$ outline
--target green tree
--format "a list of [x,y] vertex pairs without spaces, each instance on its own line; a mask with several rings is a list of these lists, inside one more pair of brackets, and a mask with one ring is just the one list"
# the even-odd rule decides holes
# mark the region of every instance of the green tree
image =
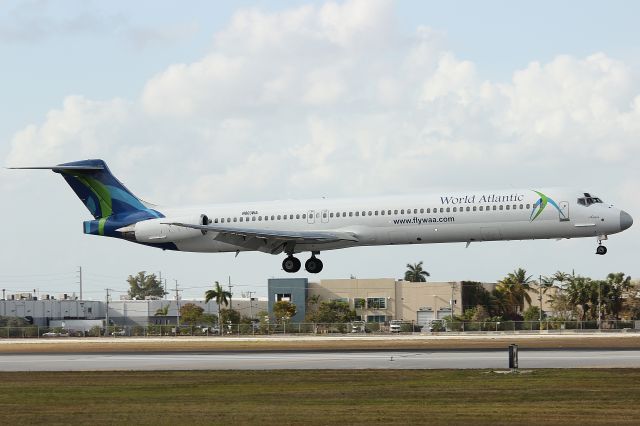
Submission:
[[201,319],[204,312],[204,309],[201,307],[192,303],[186,303],[180,307],[180,315],[181,321],[188,324],[193,326],[197,324]]
[[[524,312],[523,317],[525,321],[538,321],[540,318],[540,308],[537,306],[532,305],[527,308]],[[542,316],[543,320],[546,317],[543,311]]]
[[291,318],[297,313],[297,309],[296,305],[289,301],[278,301],[274,303],[273,308],[273,313],[275,317],[276,321],[283,321],[283,318]]
[[496,291],[501,296],[500,301],[506,317],[513,319],[519,318],[518,312],[523,312],[525,301],[531,305],[531,298],[527,292],[533,290],[531,286],[531,276],[526,276],[526,270],[519,268],[508,275],[500,281],[496,287]]
[[155,274],[146,275],[145,271],[140,271],[136,276],[131,275],[126,279],[130,287],[128,293],[128,297],[133,300],[144,300],[147,298],[161,298],[167,294],[164,290],[161,281],[157,278]]
[[239,324],[241,321],[241,315],[238,311],[233,309],[223,308],[220,312],[220,319],[223,325],[226,324]]
[[426,278],[430,276],[430,273],[423,269],[423,262],[421,261],[415,264],[406,264],[407,269],[404,276],[404,280],[411,282],[426,282]]
[[156,310],[154,316],[167,316],[169,310],[170,304],[166,304]]
[[229,300],[231,297],[231,292],[227,291],[222,288],[218,281],[215,281],[215,285],[213,289],[207,290],[205,293],[205,303],[207,303],[211,300],[215,300],[218,307],[219,317],[220,322],[219,325],[222,331],[222,316],[221,305],[229,306]]
[[314,322],[321,323],[346,323],[355,320],[356,316],[355,310],[352,310],[347,302],[341,301],[333,300],[331,301],[326,301],[321,303],[318,310],[313,317],[308,319]]
[[621,272],[617,273],[609,273],[606,280],[607,286],[608,309],[614,319],[620,319],[619,315],[623,307],[623,296],[631,287],[631,277],[630,277]]
[[554,295],[551,295],[549,299],[553,310],[556,317],[561,320],[568,320],[575,311],[575,306],[569,301],[569,297],[563,289],[559,288]]
[[595,319],[596,315],[595,309],[591,309],[595,302],[597,305],[598,297],[598,284],[593,282],[589,277],[575,276],[570,278],[565,289],[569,304],[577,310],[579,320],[583,321],[591,317]]

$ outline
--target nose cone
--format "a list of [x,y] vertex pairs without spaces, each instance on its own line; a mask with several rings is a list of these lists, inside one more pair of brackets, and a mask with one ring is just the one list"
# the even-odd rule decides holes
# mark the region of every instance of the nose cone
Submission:
[[633,220],[631,216],[627,213],[625,211],[621,211],[620,214],[620,227],[622,232],[632,226],[633,222]]

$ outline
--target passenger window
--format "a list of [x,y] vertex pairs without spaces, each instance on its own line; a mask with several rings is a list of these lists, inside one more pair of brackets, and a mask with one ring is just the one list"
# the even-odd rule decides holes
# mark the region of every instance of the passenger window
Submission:
[[414,214],[417,214],[418,212],[418,210],[416,209],[414,209]]
[[425,213],[424,212],[424,208],[421,208],[420,211],[421,214]]
[[366,214],[366,212],[364,211],[362,211],[362,216],[365,216]]
[[218,223],[218,219],[216,218],[214,221],[214,223]]
[[[506,210],[510,210],[510,205],[506,205]],[[502,205],[501,208],[502,210]]]
[[353,216],[353,212],[349,212],[349,217],[352,217]]
[[404,209],[403,209],[399,212],[402,214],[404,214]]
[[330,213],[330,218],[333,218],[334,217],[334,213]]
[[273,214],[271,217],[271,220],[275,220],[275,216]]
[[499,208],[499,210],[503,210],[503,205],[500,205]]
[[526,208],[527,210],[531,208],[530,204],[526,204]]
[[277,218],[277,220],[281,220],[281,215],[278,215]]
[[355,213],[355,216],[359,216],[359,212],[357,210]]
[[477,207],[475,206],[473,206],[473,210],[474,212],[477,211]]
[[[323,218],[327,218],[327,214],[325,211],[322,215]],[[331,215],[333,218],[333,213]]]
[[388,215],[391,215],[391,213],[392,215],[391,210],[389,210],[387,211]]
[[522,205],[524,204],[520,204],[519,207],[521,210],[522,210],[524,206]]
[[224,218],[222,218],[221,221],[221,223],[224,223]]
[[231,218],[227,218],[227,221],[228,223],[231,222]]
[[296,219],[300,219],[300,214],[296,214]]
[[453,207],[453,212],[457,212],[457,207]]
[[430,208],[427,208],[426,211],[428,213],[430,213]]
[[[467,213],[468,212],[472,210],[471,209],[468,205],[466,208]],[[475,212],[475,207],[474,210]]]
[[258,219],[258,221],[262,221],[262,216],[259,216]]
[[448,206],[446,209],[446,212],[450,212],[450,208]]
[[237,222],[237,217],[234,217],[233,220],[233,222]]
[[385,211],[383,210],[380,211],[381,215],[385,215]]
[[374,215],[377,216],[378,216],[379,211],[378,213],[377,209],[375,212],[374,210]]
[[493,205],[493,209],[494,211],[497,210],[497,206],[495,205]]
[[368,216],[372,216],[372,211],[368,211]]
[[398,210],[396,210],[398,209],[394,210],[394,214],[398,214]]
[[479,206],[479,211],[483,211],[483,206]]
[[443,213],[444,212],[444,208],[441,207],[440,209],[440,213]]

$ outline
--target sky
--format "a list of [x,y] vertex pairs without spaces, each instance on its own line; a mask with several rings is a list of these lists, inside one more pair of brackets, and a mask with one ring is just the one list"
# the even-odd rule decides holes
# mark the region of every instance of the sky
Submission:
[[[187,3],[160,1],[0,1],[0,157],[4,166],[48,165],[89,158],[103,158],[116,176],[141,198],[162,205],[423,193],[445,190],[503,189],[560,186],[583,188],[639,218],[640,90],[639,2],[629,1],[449,2],[366,0],[334,1],[194,1]],[[289,276],[281,270],[281,257],[259,253],[207,254],[164,252],[118,240],[83,235],[81,222],[91,217],[60,177],[45,171],[1,170],[0,177],[1,221],[0,286],[10,292],[37,290],[52,294],[78,292],[77,267],[82,266],[85,298],[104,299],[106,287],[124,295],[127,276],[142,270],[162,274],[172,289],[177,281],[184,297],[200,297],[216,281],[233,283],[236,297],[251,290],[264,297],[268,278]],[[607,256],[595,256],[596,239],[460,244],[357,248],[321,253],[325,269],[309,279],[402,277],[407,263],[423,262],[433,281],[494,281],[521,266],[535,277],[560,270],[600,278],[615,270],[639,277],[639,225],[609,238]]]

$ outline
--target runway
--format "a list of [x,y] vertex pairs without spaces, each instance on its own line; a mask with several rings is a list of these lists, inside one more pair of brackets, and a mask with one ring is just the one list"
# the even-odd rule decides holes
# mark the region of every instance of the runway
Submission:
[[[212,353],[132,353],[78,354],[0,354],[0,372],[32,371],[105,371],[152,370],[275,370],[298,369],[503,369],[508,367],[508,350],[391,351],[310,351],[288,352],[234,352]],[[640,368],[640,350],[519,350],[519,368],[524,369],[549,368]]]

